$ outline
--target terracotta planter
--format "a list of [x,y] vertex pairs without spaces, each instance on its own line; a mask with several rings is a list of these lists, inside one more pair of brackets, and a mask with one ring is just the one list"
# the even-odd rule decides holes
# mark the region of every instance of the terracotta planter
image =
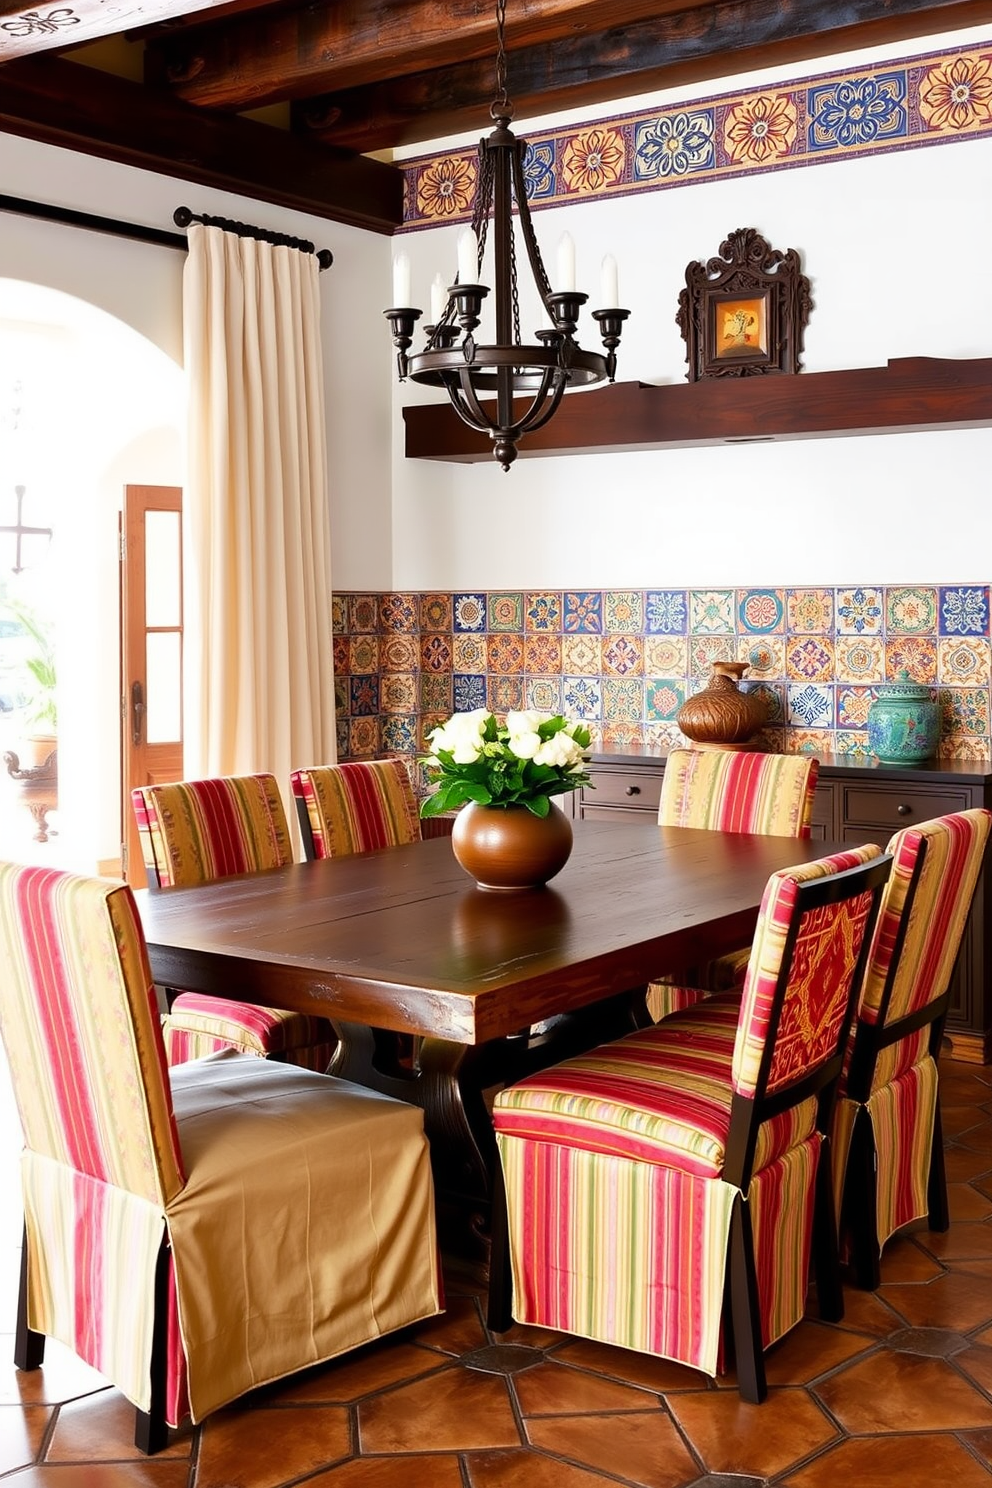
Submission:
[[705,689],[686,700],[676,716],[679,728],[693,743],[714,748],[743,748],[765,721],[766,709],[762,701],[750,694],[740,692],[738,683],[748,668],[746,663],[717,661],[712,664],[713,677]]
[[452,834],[452,849],[458,864],[485,890],[518,890],[538,887],[546,883],[564,867],[572,848],[572,831],[569,819],[553,804],[546,818],[537,817],[524,806],[490,807],[469,803],[459,811]]

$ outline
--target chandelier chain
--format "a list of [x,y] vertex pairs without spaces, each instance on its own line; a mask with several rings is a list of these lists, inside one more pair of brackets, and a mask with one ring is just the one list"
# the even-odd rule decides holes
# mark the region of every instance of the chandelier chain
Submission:
[[490,110],[493,118],[511,118],[513,111],[507,88],[507,62],[504,37],[506,0],[496,0],[497,53],[496,58],[496,95]]

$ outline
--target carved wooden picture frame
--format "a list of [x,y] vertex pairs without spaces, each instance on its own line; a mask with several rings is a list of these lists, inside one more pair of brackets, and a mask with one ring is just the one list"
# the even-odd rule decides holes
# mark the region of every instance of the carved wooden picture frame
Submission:
[[695,381],[706,378],[744,376],[767,373],[795,373],[800,370],[804,333],[812,306],[809,281],[802,273],[798,251],[775,249],[752,227],[732,231],[720,246],[719,255],[705,262],[690,263],[686,270],[686,286],[680,293],[677,321],[686,344],[687,380]]

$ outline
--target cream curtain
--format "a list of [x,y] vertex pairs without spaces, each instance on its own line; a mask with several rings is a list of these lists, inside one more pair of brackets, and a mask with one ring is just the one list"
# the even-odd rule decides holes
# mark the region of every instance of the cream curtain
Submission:
[[185,778],[272,771],[286,797],[291,769],[335,759],[328,495],[317,259],[313,255],[196,224],[190,227],[183,290],[184,350],[189,392],[188,477],[184,505],[185,555]]

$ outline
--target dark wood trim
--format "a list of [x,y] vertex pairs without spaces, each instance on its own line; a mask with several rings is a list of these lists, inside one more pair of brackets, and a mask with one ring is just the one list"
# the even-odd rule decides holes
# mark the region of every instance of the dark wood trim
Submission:
[[[655,449],[826,436],[975,427],[992,424],[992,359],[945,359],[916,357],[890,360],[886,366],[726,381],[663,384],[619,383],[590,392],[567,395],[550,423],[521,442],[521,456]],[[466,462],[492,459],[490,442],[463,424],[447,402],[404,407],[407,457]]]

